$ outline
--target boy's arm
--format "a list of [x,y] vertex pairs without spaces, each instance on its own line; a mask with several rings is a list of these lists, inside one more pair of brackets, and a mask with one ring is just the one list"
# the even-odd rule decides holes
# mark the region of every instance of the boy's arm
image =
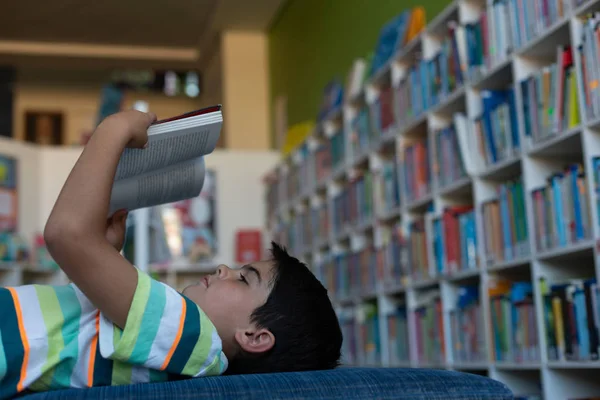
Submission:
[[106,118],[98,127],[83,151],[65,183],[45,227],[44,236],[51,254],[68,276],[99,309],[117,326],[124,328],[137,283],[137,271],[109,242],[105,237],[107,217],[112,185],[119,160],[125,147],[143,147],[147,142],[147,129],[156,117],[152,114],[148,114],[136,111],[126,111]]

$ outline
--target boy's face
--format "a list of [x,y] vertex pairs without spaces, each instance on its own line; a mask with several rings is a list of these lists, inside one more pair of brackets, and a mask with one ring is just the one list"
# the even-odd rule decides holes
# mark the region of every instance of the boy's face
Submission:
[[250,321],[250,317],[253,311],[265,303],[271,290],[270,283],[273,277],[273,269],[274,265],[272,261],[259,261],[245,266],[239,269],[231,269],[224,265],[220,265],[214,274],[205,276],[201,281],[184,289],[183,294],[198,305],[206,314],[217,329],[218,333],[224,341],[234,340],[235,335],[241,330],[245,331],[254,329]]

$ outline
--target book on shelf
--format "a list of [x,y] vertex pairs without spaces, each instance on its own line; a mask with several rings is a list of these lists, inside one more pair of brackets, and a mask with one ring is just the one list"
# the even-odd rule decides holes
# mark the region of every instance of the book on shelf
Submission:
[[521,363],[534,363],[540,361],[540,352],[537,327],[535,306],[533,300],[533,285],[529,282],[513,282],[499,278],[492,280],[487,288],[490,301],[490,314],[492,335],[492,347],[493,359],[498,362]]
[[426,229],[425,219],[421,217],[409,222],[407,239],[408,245],[408,263],[413,281],[420,281],[435,277],[435,274],[429,262],[428,239],[429,232]]
[[575,36],[576,50],[576,54],[579,58],[579,70],[581,86],[580,90],[583,95],[585,115],[587,120],[594,120],[600,117],[600,89],[598,84],[600,81],[600,63],[598,57],[600,53],[600,41],[599,30],[600,16],[597,12],[582,19],[579,24],[575,24],[576,30]]
[[598,286],[595,278],[587,279],[572,279],[568,281],[550,284],[547,278],[543,277],[538,280],[543,303],[544,321],[545,331],[549,361],[598,361],[600,348],[599,332],[600,320],[600,306],[598,302]]
[[485,340],[485,325],[480,300],[478,284],[469,286],[462,286],[457,289],[457,299],[449,313],[450,324],[451,344],[454,364],[484,363],[487,362],[487,348]]
[[424,365],[444,365],[446,361],[446,348],[444,331],[442,301],[439,289],[432,289],[427,292],[421,293],[416,306],[413,311],[414,317],[414,335],[416,342],[416,359],[419,364]]
[[455,34],[456,22],[453,21],[449,23],[448,33],[441,42],[439,50],[429,59],[423,61],[424,77],[424,88],[425,98],[424,102],[427,108],[434,107],[463,85],[465,79],[461,65],[463,63],[460,58],[457,38]]
[[432,168],[435,174],[438,188],[444,188],[468,176],[467,174],[460,147],[458,135],[454,122],[448,126],[433,131],[433,147],[431,156],[433,164]]
[[408,331],[408,318],[407,307],[400,305],[395,308],[393,312],[387,314],[386,319],[388,335],[388,342],[389,360],[390,366],[396,366],[410,362],[410,357]]
[[474,208],[470,205],[446,207],[439,215],[431,214],[426,217],[427,240],[424,244],[427,246],[428,258],[430,260],[429,271],[430,276],[452,275],[465,270],[474,270],[478,268],[477,243]]
[[583,168],[580,164],[570,164],[561,173],[556,173],[549,177],[545,186],[533,190],[531,194],[534,214],[536,242],[537,250],[544,251],[567,246],[590,238],[592,234],[589,202],[586,178]]
[[180,201],[198,196],[202,188],[206,171],[203,157],[213,151],[219,138],[223,119],[220,106],[214,106],[156,122],[148,128],[148,147],[144,149],[125,149],[118,164],[112,189],[109,210],[110,215],[120,209],[132,210]]
[[374,185],[374,191],[375,207],[378,212],[379,216],[383,216],[397,209],[400,205],[399,174],[398,162],[393,158],[383,160],[380,168],[377,173],[377,178]]
[[458,62],[463,79],[475,79],[481,75],[484,71],[490,56],[490,50],[489,37],[487,29],[487,11],[483,10],[476,21],[463,24],[454,24],[450,27],[451,35],[453,35],[453,43],[456,49]]
[[530,146],[560,134],[579,125],[580,125],[578,91],[573,56],[571,47],[559,46],[557,52],[557,62],[542,68],[520,82],[520,87],[522,96],[525,134]]
[[427,137],[417,139],[415,142],[405,144],[402,149],[403,181],[403,188],[405,197],[408,202],[412,202],[417,201],[431,194],[431,171],[429,163],[429,159],[430,154]]
[[340,327],[342,331],[343,339],[341,352],[343,363],[347,365],[358,365],[356,327],[356,323],[353,309],[343,309],[339,314]]
[[485,263],[489,266],[521,258],[527,257],[530,253],[524,191],[522,179],[520,178],[497,185],[495,198],[486,201],[481,204],[481,210],[484,238],[483,240],[486,258]]
[[367,154],[371,148],[371,143],[373,143],[373,131],[371,123],[371,119],[369,109],[365,104],[356,113],[356,114],[351,121],[350,126],[351,131],[349,137],[350,147],[353,161],[357,161],[361,157]]
[[364,88],[364,84],[368,76],[367,74],[368,66],[366,60],[362,58],[358,58],[353,61],[352,66],[348,74],[346,82],[345,98],[345,102],[347,103],[356,98],[363,92]]
[[361,308],[361,314],[358,322],[359,340],[359,350],[361,362],[365,365],[378,366],[381,362],[381,340],[377,304],[367,303],[360,306]]
[[317,183],[323,183],[325,179],[329,178],[330,174],[332,171],[332,165],[330,143],[328,142],[322,142],[317,145],[318,146],[315,152],[314,162],[315,168],[314,178]]
[[377,98],[370,106],[370,119],[373,139],[377,139],[390,133],[395,124],[393,90],[390,85],[387,85],[381,89]]
[[511,159],[519,155],[520,151],[520,141],[516,110],[515,98],[513,88],[505,89],[485,90],[481,91],[481,113],[472,120],[472,139],[476,143],[469,143],[468,147],[475,150],[476,157],[483,161],[483,167],[480,163],[480,169],[491,166],[500,162]]
[[330,143],[329,147],[331,152],[331,167],[334,172],[338,171],[340,167],[345,167],[346,136],[343,129],[340,127],[337,131],[333,133],[330,139],[329,138]]
[[390,288],[397,288],[403,285],[403,279],[410,275],[409,265],[409,251],[408,242],[404,234],[401,223],[397,223],[389,229],[385,230],[381,235],[381,245],[380,252],[382,257],[381,262],[383,265],[383,274],[382,278],[384,285]]

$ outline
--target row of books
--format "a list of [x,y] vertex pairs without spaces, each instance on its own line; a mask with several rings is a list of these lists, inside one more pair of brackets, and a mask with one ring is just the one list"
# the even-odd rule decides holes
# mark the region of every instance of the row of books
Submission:
[[497,185],[495,198],[486,201],[480,206],[483,224],[487,228],[483,230],[484,235],[483,239],[486,265],[491,266],[517,259],[527,257],[530,253],[524,191],[522,179],[520,178]]
[[428,213],[422,218],[416,219],[409,224],[408,240],[410,274],[415,281],[419,281],[437,277],[451,275],[462,271],[478,269],[479,264],[477,250],[477,240],[475,216],[473,206],[465,206],[446,207],[438,217],[432,213]]
[[490,284],[488,291],[490,302],[490,314],[493,343],[492,350],[494,360],[498,362],[520,363],[527,362],[540,362],[540,350],[536,318],[536,313],[533,298],[533,287],[531,282],[513,282],[502,279],[495,279]]
[[574,38],[579,41],[576,52],[580,60],[579,64],[580,68],[579,73],[582,78],[580,88],[584,102],[585,115],[588,120],[594,120],[600,117],[600,91],[598,85],[600,78],[600,63],[599,59],[600,49],[600,15],[596,12],[584,19],[578,27],[579,28],[578,37]]
[[[439,289],[430,289],[420,293],[415,308],[410,312],[402,303],[384,315],[387,336],[390,365],[404,365],[411,359],[409,329],[413,330],[416,362],[420,365],[446,365],[447,352],[451,352],[453,363],[459,365],[486,363],[490,355],[496,362],[525,363],[540,362],[540,351],[531,283],[496,279],[491,282],[488,291],[490,301],[491,343],[488,350],[485,338],[485,323],[478,285],[469,285],[456,288],[456,301],[447,312],[449,319],[449,346],[444,331],[444,313]],[[550,360],[597,360],[600,351],[598,325],[600,309],[596,300],[598,289],[595,279],[551,286],[543,288],[544,312]],[[364,363],[372,365],[381,363],[381,351],[379,317],[376,304],[370,302],[360,305],[358,318],[355,309],[347,308],[340,317],[346,337],[344,352],[349,363],[356,361],[359,353]],[[414,325],[409,324],[409,316],[412,312]]]
[[544,67],[534,72],[527,78],[519,82],[520,86],[523,104],[523,113],[526,138],[531,146],[546,139],[559,135],[579,125],[580,121],[579,102],[577,84],[574,67],[573,54],[570,46],[561,47],[557,51],[557,62]]
[[416,308],[414,312],[416,348],[416,359],[419,364],[423,364],[444,365],[446,361],[446,347],[444,337],[443,309],[439,290],[436,289],[429,292],[422,294],[423,297]]
[[[370,106],[364,104],[357,110],[348,132],[341,130],[328,140],[324,140],[313,150],[303,157],[298,167],[300,179],[282,179],[289,189],[286,193],[287,198],[294,198],[307,182],[323,182],[346,157],[358,158],[372,149],[372,144],[390,128],[408,124],[433,106],[438,98],[443,98],[466,80],[464,71],[479,70],[482,64],[497,65],[489,59],[504,60],[512,51],[521,47],[544,32],[555,22],[562,19],[571,5],[564,4],[563,0],[495,0],[491,8],[483,12],[478,20],[464,24],[451,23],[447,38],[443,39],[438,53],[429,60],[417,60],[395,87],[383,88],[377,101]],[[530,145],[564,132],[579,125],[581,118],[577,92],[582,92],[586,119],[590,120],[600,117],[600,100],[597,69],[599,15],[595,12],[576,25],[575,46],[557,46],[555,62],[542,66],[518,82],[517,89],[522,97],[522,110],[524,117],[524,136]],[[520,147],[513,88],[482,91],[481,113],[471,120],[468,129],[461,133],[462,126],[453,127],[459,140],[453,138],[454,134],[440,133],[441,137],[450,136],[444,145],[454,149],[459,142],[463,157],[468,158],[466,150],[484,160],[484,167],[518,154]],[[409,176],[404,184],[409,188],[408,198],[419,193],[423,184],[428,191],[432,182],[425,179],[429,174],[427,165],[418,176]],[[454,158],[446,159],[443,153],[437,161],[437,171],[450,171],[454,174],[460,174],[460,162]],[[426,142],[408,145],[406,158],[415,162],[423,151],[429,152]],[[575,57],[579,57],[580,79],[575,78]],[[526,15],[537,15],[536,23],[530,23]],[[269,197],[270,204],[276,204],[274,189]],[[467,138],[475,143],[461,143],[461,135]],[[438,177],[442,183],[450,180],[450,176]],[[440,167],[451,164],[450,169]],[[308,169],[306,163],[313,164]]]
[[548,349],[548,359],[552,361],[598,361],[600,348],[600,303],[598,302],[599,290],[596,279],[581,279],[549,284],[545,277],[540,279],[539,283],[543,301],[544,321],[546,338]]
[[544,251],[580,242],[592,236],[590,210],[586,177],[582,164],[572,164],[567,166],[563,172],[552,175],[545,186],[536,189],[531,192],[535,225],[536,246],[538,251]]
[[485,339],[485,325],[480,300],[480,291],[478,285],[460,287],[457,292],[457,299],[455,307],[449,312],[451,344],[454,364],[484,363],[487,362],[487,349]]
[[341,251],[336,254],[325,257],[317,266],[317,275],[329,292],[331,296],[339,300],[347,299],[351,297],[375,292],[378,279],[379,272],[378,268],[374,267],[378,264],[377,259],[381,253],[372,246],[366,246],[364,249],[355,251]]
[[375,180],[374,195],[376,209],[380,215],[385,215],[397,209],[400,205],[399,170],[399,166],[395,158],[384,160],[377,174],[377,179]]
[[446,127],[433,132],[434,140],[434,145],[432,157],[433,163],[433,168],[437,181],[437,187],[443,188],[459,181],[467,176],[455,124],[451,124]]
[[374,192],[373,183],[373,176],[370,172],[366,172],[351,181],[348,185],[344,186],[338,194],[333,197],[332,202],[332,231],[334,236],[342,234],[354,227],[362,224],[370,222],[374,215],[374,201],[373,196]]
[[493,66],[504,60],[511,54],[529,43],[537,37],[543,34],[557,22],[566,16],[569,5],[566,0],[494,0],[486,20],[487,29],[490,43],[490,48],[494,49],[490,54],[491,60],[489,64]]

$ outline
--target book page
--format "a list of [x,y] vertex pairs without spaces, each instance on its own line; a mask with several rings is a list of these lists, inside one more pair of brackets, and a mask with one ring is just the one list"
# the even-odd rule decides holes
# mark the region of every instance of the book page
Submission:
[[115,178],[116,181],[139,175],[208,154],[213,151],[219,138],[222,122],[216,122],[205,125],[189,127],[175,131],[156,134],[149,134],[147,149],[126,149],[123,153],[119,162]]
[[174,202],[198,196],[203,186],[205,175],[205,166],[203,156],[169,167],[130,178],[116,181],[113,185],[109,210],[109,216],[118,210],[123,209],[132,210]]

